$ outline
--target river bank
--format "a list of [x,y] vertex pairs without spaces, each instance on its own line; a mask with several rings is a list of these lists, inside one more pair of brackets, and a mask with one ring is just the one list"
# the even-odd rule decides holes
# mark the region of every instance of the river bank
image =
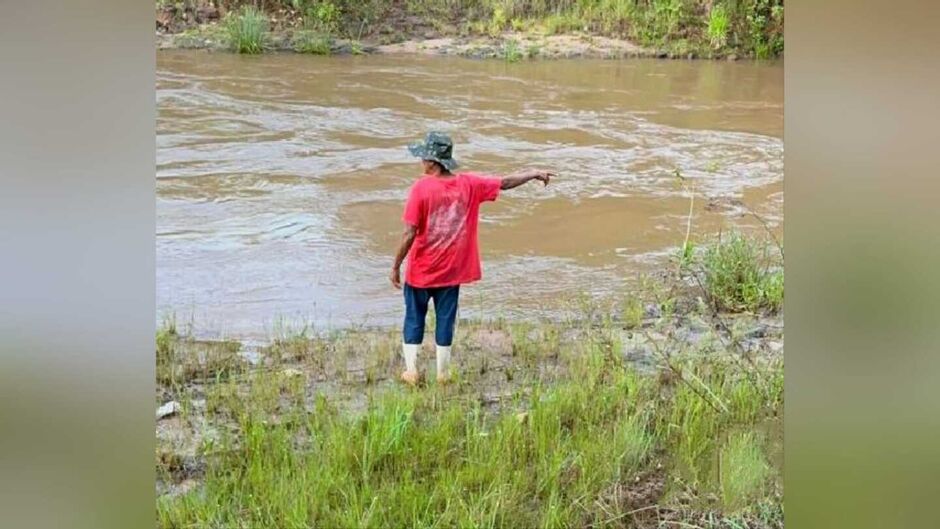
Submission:
[[[694,59],[699,57],[695,52],[680,50],[669,51],[646,48],[627,40],[586,34],[546,35],[507,32],[497,37],[486,36],[464,37],[438,37],[422,39],[411,39],[390,44],[379,44],[374,42],[345,39],[332,39],[316,54],[347,55],[390,54],[409,54],[455,56],[477,59],[498,59],[512,61],[527,59],[595,58],[604,59],[645,58],[675,58]],[[230,46],[221,26],[206,25],[177,34],[157,33],[157,49],[201,49],[218,52],[228,51]],[[289,31],[270,35],[266,50],[274,52],[298,52],[295,36]],[[723,58],[736,61],[737,56],[733,54]]]
[[665,520],[711,528],[743,523],[749,527],[782,527],[783,315],[776,303],[744,312],[728,312],[711,275],[703,288],[693,274],[677,280],[671,273],[650,281],[642,291],[604,300],[588,297],[573,298],[569,314],[557,320],[511,321],[500,319],[460,321],[455,344],[456,382],[443,387],[433,382],[433,349],[426,346],[419,360],[428,382],[413,390],[398,383],[400,340],[397,328],[348,329],[325,333],[281,327],[268,344],[252,348],[233,341],[198,341],[169,322],[157,333],[157,506],[159,526],[395,526],[410,525],[658,527]]
[[727,7],[717,2],[688,2],[660,6],[620,2],[547,5],[512,1],[464,1],[451,3],[374,1],[363,3],[300,0],[289,2],[247,3],[237,1],[207,2],[156,2],[157,49],[188,49],[229,50],[247,53],[274,51],[326,54],[413,53],[501,59],[512,61],[526,59],[654,57],[659,58],[706,59],[773,58],[783,55],[783,6],[768,0],[756,0]]

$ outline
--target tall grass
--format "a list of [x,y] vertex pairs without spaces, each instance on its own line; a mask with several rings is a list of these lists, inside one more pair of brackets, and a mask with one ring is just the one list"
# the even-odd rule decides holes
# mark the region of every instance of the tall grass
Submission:
[[[497,412],[486,407],[471,389],[434,387],[412,392],[395,386],[366,391],[366,409],[353,413],[343,411],[324,393],[311,395],[303,379],[279,369],[259,369],[239,379],[220,379],[207,385],[206,417],[221,433],[200,449],[207,466],[199,487],[175,496],[162,496],[156,504],[159,527],[527,527],[642,526],[631,512],[659,505],[668,511],[673,494],[695,489],[700,495],[689,508],[748,518],[760,502],[774,504],[764,487],[780,470],[769,465],[761,436],[746,434],[780,410],[782,385],[769,392],[757,392],[730,364],[689,362],[682,367],[726,405],[726,411],[709,406],[696,392],[636,373],[600,336],[562,354],[570,359],[567,377],[553,384],[534,383],[518,389]],[[551,337],[540,325],[522,325],[512,332],[514,349],[527,355],[543,346],[530,342],[536,336]],[[710,494],[721,499],[717,507],[703,498]],[[768,526],[783,527],[779,516]]]
[[748,502],[760,493],[771,474],[771,469],[759,443],[753,432],[744,432],[731,435],[721,451],[720,487],[722,501],[729,512],[735,512],[747,506]]
[[763,244],[757,240],[748,238],[737,232],[730,232],[706,247],[702,260],[704,275],[704,283],[708,296],[719,309],[731,311],[755,311],[762,308],[777,310],[782,306],[784,291],[783,270],[771,258],[770,246]]
[[250,54],[258,54],[263,52],[268,38],[268,20],[264,13],[252,5],[245,5],[239,11],[228,14],[224,22],[230,48],[237,53]]
[[727,41],[727,36],[730,24],[730,19],[727,10],[723,4],[717,4],[712,6],[709,15],[707,29],[707,33],[711,46],[717,50],[725,46]]

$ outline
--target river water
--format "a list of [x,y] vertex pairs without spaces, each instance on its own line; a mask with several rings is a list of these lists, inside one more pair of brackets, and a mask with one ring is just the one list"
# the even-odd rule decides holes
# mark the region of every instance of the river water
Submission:
[[279,327],[309,324],[318,328],[395,323],[402,317],[401,296],[386,279],[400,232],[402,201],[421,168],[404,147],[432,128],[449,132],[456,142],[455,156],[466,170],[495,175],[526,167],[551,168],[559,175],[547,189],[534,183],[508,192],[482,209],[480,233],[485,279],[462,290],[462,315],[526,317],[553,311],[561,298],[620,289],[643,273],[662,268],[685,236],[690,191],[677,184],[676,168],[695,185],[693,237],[699,239],[733,227],[750,230],[760,227],[751,210],[780,232],[783,219],[783,63],[634,60],[567,60],[508,63],[457,58],[401,56],[327,57],[276,54],[254,57],[196,51],[157,52],[157,308],[160,319],[171,315],[203,336],[265,340]]

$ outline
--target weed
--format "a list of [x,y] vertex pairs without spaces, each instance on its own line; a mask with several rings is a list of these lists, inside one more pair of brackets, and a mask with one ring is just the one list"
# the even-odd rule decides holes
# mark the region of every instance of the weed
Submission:
[[637,296],[628,295],[623,302],[621,314],[621,318],[626,329],[634,329],[641,326],[644,314],[644,307],[642,302]]
[[704,278],[704,286],[711,301],[720,309],[732,311],[754,311],[764,307],[773,310],[779,309],[783,300],[783,272],[771,268],[767,246],[733,231],[729,236],[721,238],[706,247],[703,258]]
[[679,249],[678,254],[679,267],[680,271],[688,268],[694,263],[695,249],[695,243],[692,241],[687,239]]
[[294,50],[300,53],[305,53],[321,55],[328,55],[331,53],[333,41],[331,37],[327,34],[311,30],[298,30],[292,36],[292,46]]
[[719,49],[725,46],[727,42],[727,35],[730,23],[728,12],[723,4],[715,4],[710,11],[707,28],[707,34],[712,47],[715,49]]
[[193,380],[219,380],[241,371],[243,367],[243,361],[238,355],[241,346],[238,342],[224,341],[198,341],[189,337],[177,335],[175,326],[166,325],[156,332],[156,372],[157,382],[162,386],[175,391]]
[[262,12],[253,6],[246,5],[242,7],[240,11],[227,14],[225,21],[225,27],[230,48],[234,51],[245,54],[258,54],[263,52],[267,43],[268,33],[268,19]]
[[578,27],[578,23],[577,19],[569,15],[557,14],[553,14],[544,19],[541,25],[546,34],[551,35],[560,34]]
[[517,62],[523,58],[523,53],[518,42],[514,39],[507,39],[503,44],[501,51],[502,58],[507,62]]
[[493,11],[487,30],[491,36],[496,37],[500,35],[508,22],[508,18],[505,10],[501,7],[496,7]]
[[315,5],[307,8],[307,20],[312,29],[323,33],[330,34],[338,30],[340,19],[340,11],[336,4],[328,1],[324,2],[319,2]]
[[721,449],[720,468],[720,488],[722,503],[726,511],[732,513],[740,510],[745,507],[752,498],[758,495],[770,475],[771,471],[755,435],[750,432],[732,434]]

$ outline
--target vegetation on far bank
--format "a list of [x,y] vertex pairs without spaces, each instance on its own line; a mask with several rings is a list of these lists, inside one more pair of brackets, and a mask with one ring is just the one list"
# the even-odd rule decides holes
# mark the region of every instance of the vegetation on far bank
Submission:
[[[780,264],[762,241],[735,234],[710,241],[679,263],[680,269],[606,301],[580,296],[554,321],[460,321],[455,349],[459,378],[452,386],[429,384],[414,391],[398,384],[400,338],[396,330],[352,330],[324,333],[278,327],[270,344],[257,350],[254,362],[247,362],[237,342],[203,342],[189,338],[170,319],[157,334],[158,403],[180,401],[179,431],[194,432],[199,444],[182,456],[163,440],[157,444],[158,479],[173,486],[156,501],[159,527],[649,527],[669,526],[783,528],[782,479],[783,358],[766,347],[782,337],[761,321],[778,320],[783,291],[767,287]],[[770,293],[754,296],[756,284]]]
[[[627,39],[668,56],[724,57],[729,55],[758,58],[773,58],[783,53],[784,0],[408,0],[404,1],[382,0],[157,0],[158,25],[171,32],[193,30],[201,23],[209,23],[223,30],[218,34],[235,52],[258,53],[270,47],[276,34],[284,47],[307,53],[330,53],[337,38],[347,39],[353,52],[364,50],[363,42],[386,44],[430,37],[500,37],[507,32],[545,36],[574,33]],[[518,54],[520,58],[535,54]]]

